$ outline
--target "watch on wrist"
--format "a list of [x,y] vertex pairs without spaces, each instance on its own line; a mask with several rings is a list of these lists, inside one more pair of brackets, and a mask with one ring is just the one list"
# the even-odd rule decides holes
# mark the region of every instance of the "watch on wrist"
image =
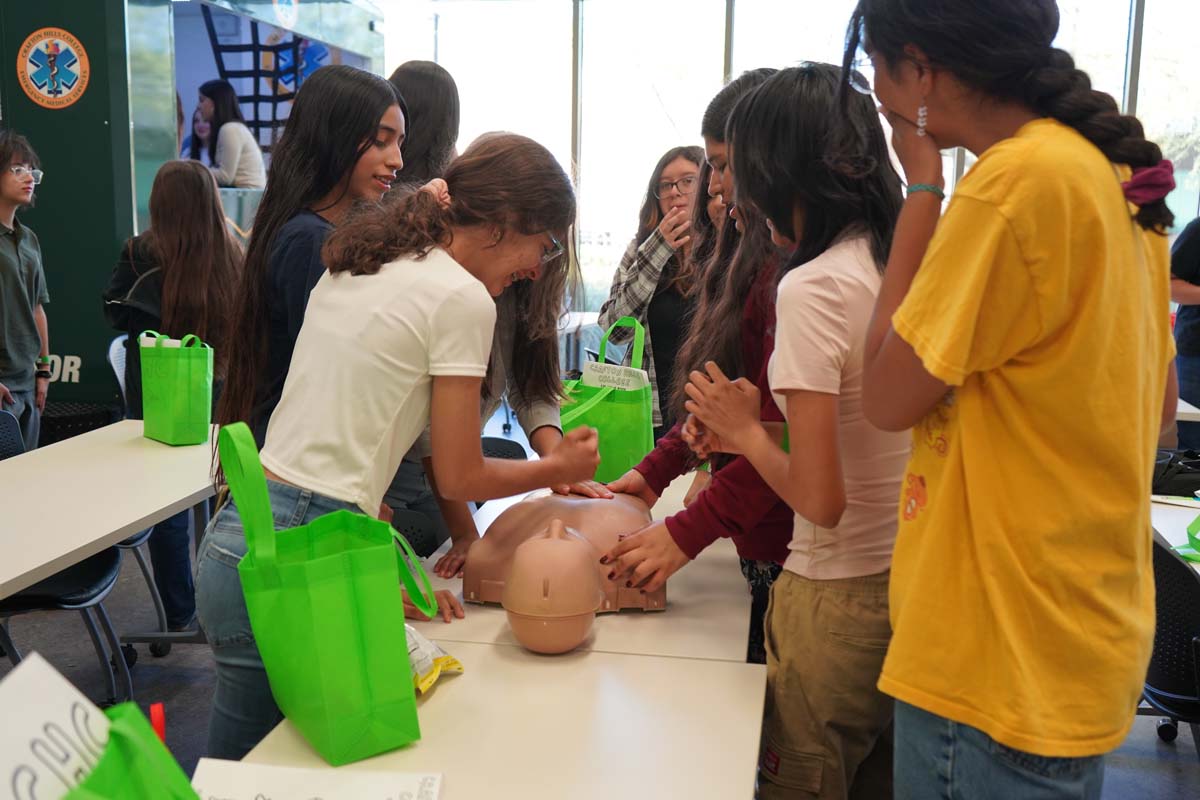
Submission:
[[48,370],[40,369],[35,371],[35,379],[45,379],[49,380],[51,377],[51,372]]

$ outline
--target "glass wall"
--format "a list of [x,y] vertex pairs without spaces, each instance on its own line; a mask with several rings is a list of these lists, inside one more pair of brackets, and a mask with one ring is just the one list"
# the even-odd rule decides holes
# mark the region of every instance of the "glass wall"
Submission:
[[[463,99],[461,147],[484,130],[507,129],[525,133],[546,144],[565,165],[575,163],[580,205],[580,255],[588,288],[587,307],[595,310],[605,298],[617,261],[634,232],[650,172],[662,152],[675,145],[699,143],[699,124],[705,105],[720,87],[726,64],[733,75],[758,66],[782,67],[807,60],[840,63],[847,23],[855,0],[791,3],[774,0],[734,0],[729,36],[726,0],[393,0],[387,5],[387,71],[412,57],[439,61],[455,75]],[[1140,63],[1131,66],[1129,56],[1138,5],[1134,0],[1059,0],[1060,24],[1056,45],[1070,51],[1096,87],[1123,102],[1130,80],[1136,78],[1136,110],[1151,138],[1160,142],[1176,168],[1178,188],[1169,200],[1182,226],[1200,211],[1200,51],[1187,36],[1200,25],[1200,4],[1192,0],[1145,0]],[[975,159],[949,150],[943,156],[950,189]]]
[[580,260],[587,292],[587,308],[595,311],[605,299],[622,253],[636,233],[639,213],[654,166],[666,151],[677,146],[701,144],[700,127],[704,110],[723,84],[725,0],[691,0],[684,15],[678,4],[635,0],[607,0],[583,3],[581,126],[579,175],[580,227]]
[[1177,188],[1168,198],[1168,204],[1176,215],[1176,233],[1200,213],[1200,50],[1188,36],[1200,23],[1200,4],[1187,0],[1147,0],[1136,110],[1145,127],[1147,136],[1161,145],[1165,157],[1174,163]]

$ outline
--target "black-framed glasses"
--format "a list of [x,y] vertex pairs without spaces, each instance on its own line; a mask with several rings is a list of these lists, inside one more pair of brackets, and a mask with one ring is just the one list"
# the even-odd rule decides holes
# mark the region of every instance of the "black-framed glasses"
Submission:
[[552,243],[552,247],[544,253],[539,264],[545,265],[557,259],[565,252],[565,248],[561,242],[552,234],[548,234]]
[[694,175],[689,175],[674,181],[660,181],[657,185],[654,193],[656,198],[661,199],[669,193],[672,189],[676,189],[681,195],[689,195],[694,192],[698,181],[698,176]]
[[39,185],[42,181],[44,174],[43,170],[30,168],[23,165],[12,165],[9,169],[19,180],[27,176],[32,176],[34,185]]

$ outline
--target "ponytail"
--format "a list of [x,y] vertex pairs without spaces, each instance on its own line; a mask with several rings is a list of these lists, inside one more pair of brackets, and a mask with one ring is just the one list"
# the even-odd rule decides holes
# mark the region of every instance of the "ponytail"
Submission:
[[[1117,103],[1110,95],[1093,89],[1088,75],[1076,67],[1070,54],[1058,48],[1050,48],[1047,65],[1029,71],[1023,83],[1024,101],[1040,114],[1052,118],[1073,128],[1104,153],[1112,163],[1129,165],[1135,171],[1158,167],[1163,158],[1159,145],[1145,139],[1142,123],[1135,117],[1121,114]],[[1135,218],[1143,229],[1165,233],[1175,220],[1163,196],[1141,204]]]
[[353,275],[374,274],[385,264],[407,255],[419,260],[425,257],[432,248],[449,241],[451,213],[440,205],[435,195],[427,191],[415,190],[380,205],[363,207],[328,236],[322,250],[322,260],[330,273],[348,272]]

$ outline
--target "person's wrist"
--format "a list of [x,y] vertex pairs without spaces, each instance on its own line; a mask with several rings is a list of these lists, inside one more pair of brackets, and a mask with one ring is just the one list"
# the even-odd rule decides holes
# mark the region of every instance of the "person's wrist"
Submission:
[[35,380],[44,380],[48,381],[51,377],[51,372],[48,370],[44,370],[40,369],[35,371]]

